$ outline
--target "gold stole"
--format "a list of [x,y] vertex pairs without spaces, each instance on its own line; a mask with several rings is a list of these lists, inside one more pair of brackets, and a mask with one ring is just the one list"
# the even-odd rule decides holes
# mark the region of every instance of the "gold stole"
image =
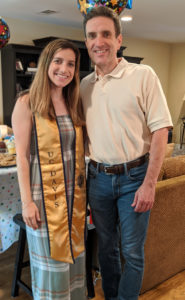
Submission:
[[72,206],[71,221],[69,216],[66,192],[66,184],[65,180],[61,140],[59,129],[56,120],[50,120],[42,117],[38,114],[35,114],[34,119],[36,134],[38,155],[40,167],[41,179],[45,212],[47,224],[51,258],[64,262],[73,263],[75,258],[84,251],[86,208],[85,160],[83,142],[83,133],[81,127],[75,127],[76,138],[75,139],[75,165],[74,188],[74,193],[72,201]]

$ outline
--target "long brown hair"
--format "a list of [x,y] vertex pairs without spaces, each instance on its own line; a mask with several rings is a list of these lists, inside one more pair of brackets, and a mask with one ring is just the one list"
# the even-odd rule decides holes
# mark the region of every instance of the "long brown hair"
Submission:
[[75,125],[80,125],[84,124],[83,119],[82,107],[79,95],[79,87],[80,81],[79,77],[80,55],[78,48],[71,42],[67,40],[63,39],[56,39],[49,43],[43,50],[40,56],[38,64],[38,69],[29,90],[30,105],[33,113],[37,112],[43,116],[50,117],[48,118],[52,119],[56,118],[51,98],[50,85],[50,80],[48,76],[48,70],[51,62],[57,50],[62,49],[71,49],[75,54],[75,71],[73,79],[67,86],[63,88],[63,95],[66,102],[66,105],[70,115]]

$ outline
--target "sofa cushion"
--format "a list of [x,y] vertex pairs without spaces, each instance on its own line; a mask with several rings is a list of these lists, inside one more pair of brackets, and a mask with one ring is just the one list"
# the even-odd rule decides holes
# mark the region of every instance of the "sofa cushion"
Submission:
[[[174,149],[175,144],[174,143],[170,143],[166,145],[166,149],[165,156],[164,160],[169,157],[171,157],[172,154]],[[160,171],[158,178],[158,181],[162,180],[164,175],[164,161]]]
[[159,181],[163,180],[164,174],[164,161],[161,168],[158,178],[157,182],[158,181]]
[[183,175],[185,175],[185,155],[181,155],[173,157],[165,158],[163,163],[162,170],[163,174],[162,179],[167,179]]

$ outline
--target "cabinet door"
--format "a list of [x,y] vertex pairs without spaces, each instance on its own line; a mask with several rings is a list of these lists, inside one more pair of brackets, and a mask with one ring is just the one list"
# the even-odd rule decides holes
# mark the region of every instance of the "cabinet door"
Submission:
[[3,108],[4,124],[11,126],[11,114],[15,103],[16,87],[16,83],[15,62],[15,55],[14,51],[12,51],[11,47],[8,47],[9,45],[2,49],[1,57],[2,69],[2,79],[3,99]]
[[16,55],[16,93],[21,92],[19,91],[27,89],[29,88],[32,81],[35,73],[37,69],[38,60],[40,53],[28,53],[16,51],[15,57]]
[[33,46],[29,46],[13,44],[10,44],[2,49],[1,59],[2,67],[2,75],[3,97],[3,106],[4,124],[11,126],[11,117],[13,109],[15,104],[17,93],[23,90],[28,89],[33,79],[33,72],[27,72],[27,68],[30,67],[37,66],[38,59],[41,51],[41,49]]

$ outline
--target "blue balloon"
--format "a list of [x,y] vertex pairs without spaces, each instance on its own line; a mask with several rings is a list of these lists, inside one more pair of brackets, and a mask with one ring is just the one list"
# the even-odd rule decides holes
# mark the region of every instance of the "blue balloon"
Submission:
[[126,7],[128,9],[132,9],[132,0],[128,0]]
[[77,6],[80,11],[83,15],[84,16],[88,14],[92,8],[95,8],[99,6],[103,6],[108,7],[114,10],[118,15],[123,11],[127,4],[128,0],[77,0]]

